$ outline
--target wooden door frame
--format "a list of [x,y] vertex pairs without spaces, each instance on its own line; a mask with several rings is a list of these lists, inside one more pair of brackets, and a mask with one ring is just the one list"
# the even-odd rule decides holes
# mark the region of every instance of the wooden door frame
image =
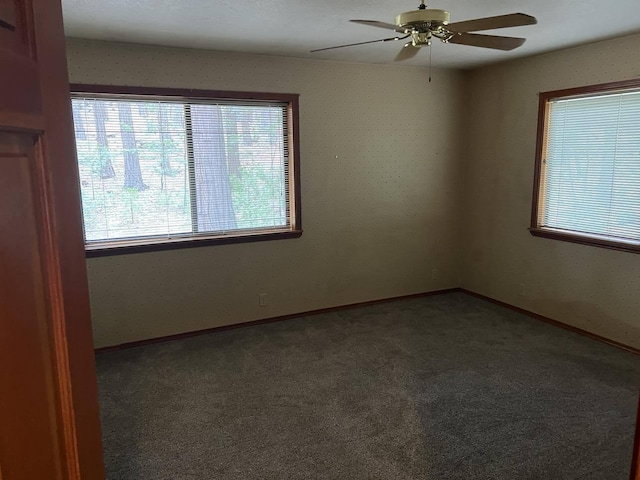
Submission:
[[631,471],[630,476],[630,480],[640,480],[640,396],[639,394],[638,404],[638,408],[636,420],[636,426],[634,439],[633,452]]
[[[34,1],[36,30],[44,39],[61,38],[62,41],[41,41],[36,37],[41,78],[47,79],[42,88],[42,105],[45,121],[44,128],[45,134],[41,144],[42,151],[41,176],[43,183],[43,202],[47,225],[46,265],[50,276],[51,330],[60,399],[61,427],[64,433],[64,447],[69,478],[88,480],[104,478],[104,471],[101,440],[93,336],[91,328],[89,298],[81,214],[81,204],[69,91],[62,13],[59,0]],[[64,61],[63,75],[51,76],[48,72],[61,70],[58,65]]]
[[53,373],[52,383],[49,387],[55,400],[51,407],[56,420],[59,462],[64,480],[104,480],[104,475],[94,351],[81,214],[81,206],[66,62],[66,49],[60,0],[5,0],[8,9],[15,8],[17,24],[15,42],[26,55],[24,59],[8,47],[3,51],[0,47],[0,64],[25,66],[37,81],[27,86],[17,86],[19,75],[5,75],[0,84],[10,92],[33,93],[33,108],[26,114],[11,108],[0,113],[0,126],[3,130],[27,134],[35,140],[35,160],[33,180],[40,248],[45,284],[46,313],[47,317],[45,355]]

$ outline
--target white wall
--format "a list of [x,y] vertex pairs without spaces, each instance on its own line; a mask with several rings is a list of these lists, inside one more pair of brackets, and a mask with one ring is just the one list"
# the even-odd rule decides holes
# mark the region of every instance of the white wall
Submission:
[[[300,113],[303,237],[297,239],[96,258],[88,260],[88,267],[96,347],[109,345],[327,307],[460,286],[459,248],[461,156],[463,73],[435,69],[432,84],[427,83],[427,70],[411,67],[352,64],[98,42],[70,39],[67,46],[71,82],[230,90],[300,93]],[[269,295],[269,306],[258,307],[258,296],[262,291]],[[435,267],[439,273],[434,280],[432,272]]]
[[640,255],[534,237],[527,230],[530,221],[534,166],[538,96],[539,92],[628,79],[640,76],[640,34],[479,69],[468,75],[468,126],[469,140],[466,153],[465,202],[464,214],[466,221],[463,287],[578,327],[611,339],[640,348]]

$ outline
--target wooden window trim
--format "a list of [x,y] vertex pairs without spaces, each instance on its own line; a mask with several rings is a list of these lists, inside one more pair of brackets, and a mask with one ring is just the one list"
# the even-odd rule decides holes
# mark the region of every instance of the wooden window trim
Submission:
[[186,89],[86,84],[70,84],[70,91],[74,93],[94,95],[99,98],[102,94],[106,98],[120,97],[142,100],[232,100],[250,100],[264,102],[287,102],[289,119],[288,128],[289,145],[293,157],[289,164],[289,187],[292,200],[290,216],[292,220],[292,228],[288,230],[245,232],[241,232],[237,235],[188,237],[171,239],[127,240],[112,242],[108,245],[97,244],[85,246],[86,257],[95,257],[155,251],[252,242],[282,239],[299,238],[302,234],[300,178],[299,107],[299,94]]
[[640,243],[622,239],[618,241],[610,238],[601,238],[596,235],[585,234],[539,227],[539,216],[545,194],[542,183],[542,171],[544,167],[543,158],[545,154],[547,129],[549,112],[549,102],[554,99],[566,97],[572,97],[589,96],[633,89],[640,89],[640,78],[622,81],[544,92],[539,93],[534,179],[532,207],[529,231],[531,235],[538,237],[634,253],[640,253]]

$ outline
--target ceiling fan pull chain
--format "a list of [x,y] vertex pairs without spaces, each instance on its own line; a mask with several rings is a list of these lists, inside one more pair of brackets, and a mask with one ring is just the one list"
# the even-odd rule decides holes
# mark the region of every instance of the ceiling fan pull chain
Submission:
[[428,47],[429,49],[429,83],[431,83],[432,79],[431,73],[432,65],[432,46],[430,43]]

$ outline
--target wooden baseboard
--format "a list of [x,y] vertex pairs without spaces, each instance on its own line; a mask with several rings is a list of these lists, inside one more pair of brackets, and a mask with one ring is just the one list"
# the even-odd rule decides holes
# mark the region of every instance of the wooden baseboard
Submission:
[[223,331],[300,318],[306,316],[332,312],[407,299],[438,295],[456,292],[461,292],[517,312],[555,326],[590,338],[627,351],[640,356],[640,350],[636,348],[550,318],[463,288],[446,289],[381,299],[313,310],[239,323],[153,338],[124,343],[117,345],[97,348],[95,353],[101,353],[128,348],[157,343],[161,343],[184,338],[206,334],[218,331]]
[[254,326],[264,324],[299,318],[308,316],[373,305],[407,299],[431,296],[462,291],[459,288],[446,289],[387,298],[344,305],[313,310],[256,320],[215,327],[199,330],[135,341],[112,346],[100,347],[95,349],[95,353],[103,353],[157,343],[162,343],[185,338],[202,335],[210,333]]
[[627,351],[640,356],[640,350],[636,348],[607,338],[568,324],[530,311],[469,290],[462,288],[458,290],[469,295],[470,295],[528,316],[544,322],[564,329],[590,338]]

